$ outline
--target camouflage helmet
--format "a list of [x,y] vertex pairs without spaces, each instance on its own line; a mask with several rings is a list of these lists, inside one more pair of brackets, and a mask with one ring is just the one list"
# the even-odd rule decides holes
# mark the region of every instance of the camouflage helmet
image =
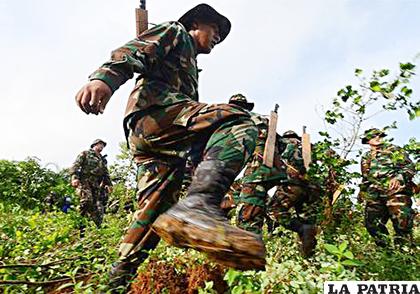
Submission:
[[287,130],[289,131],[284,132],[282,136],[282,137],[287,138],[295,138],[301,140],[301,139],[300,135],[299,137],[297,133],[291,130]]
[[231,23],[229,19],[219,13],[213,8],[207,4],[202,3],[196,6],[191,9],[184,14],[178,21],[189,31],[192,25],[196,21],[201,21],[205,23],[214,23],[218,25],[220,39],[218,43],[221,43],[226,37],[229,33],[231,28]]
[[232,95],[229,100],[229,104],[234,104],[242,107],[246,109],[247,110],[252,111],[252,110],[254,107],[254,103],[252,102],[248,102],[246,97],[244,95],[240,94],[234,94],[236,95]]
[[362,137],[362,144],[367,144],[371,139],[376,137],[378,136],[383,137],[387,136],[384,132],[377,128],[372,128],[365,131]]
[[95,139],[97,140],[94,140],[92,144],[89,146],[92,148],[96,145],[100,143],[101,143],[105,146],[104,147],[108,144],[106,142],[100,139]]

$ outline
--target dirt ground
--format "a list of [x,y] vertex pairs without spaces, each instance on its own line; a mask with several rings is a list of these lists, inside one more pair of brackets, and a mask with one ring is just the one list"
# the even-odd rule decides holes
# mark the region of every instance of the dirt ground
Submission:
[[149,262],[147,269],[138,275],[136,280],[132,285],[130,293],[133,294],[168,293],[173,294],[193,294],[198,293],[198,288],[204,288],[206,281],[213,281],[213,289],[222,294],[226,292],[228,288],[227,284],[223,279],[226,269],[220,266],[207,263],[194,265],[188,265],[184,263],[176,263],[175,265],[156,260],[153,260]]

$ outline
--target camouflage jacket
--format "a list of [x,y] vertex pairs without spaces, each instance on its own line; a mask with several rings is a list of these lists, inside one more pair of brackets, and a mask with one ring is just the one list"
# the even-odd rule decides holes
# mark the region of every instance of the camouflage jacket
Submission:
[[263,164],[263,160],[265,145],[268,134],[268,126],[269,122],[268,118],[253,112],[250,112],[251,118],[257,127],[258,129],[258,135],[254,152],[248,163],[247,163],[243,178],[241,180],[242,183],[255,183],[264,181],[283,180],[287,178],[284,164],[281,162],[277,147],[275,150],[273,168],[269,168]]
[[404,190],[409,191],[408,186],[415,174],[415,166],[408,156],[408,155],[402,148],[385,142],[376,152],[371,150],[367,152],[362,156],[361,165],[362,178],[361,191],[387,193],[389,189],[388,189],[390,180],[394,178],[398,179],[402,187],[400,191]]
[[103,184],[108,186],[112,185],[105,160],[101,156],[96,154],[94,150],[90,149],[79,154],[76,160],[70,169],[70,173],[72,177],[72,180],[77,179],[83,183],[87,183],[97,185]]
[[172,105],[181,101],[190,100],[198,101],[198,73],[196,57],[197,53],[193,38],[179,22],[172,21],[157,25],[145,31],[137,38],[112,52],[111,59],[90,75],[89,79],[94,80],[98,79],[104,81],[114,92],[137,72],[139,74],[134,89],[130,95],[125,113],[126,121],[135,113],[157,105]]
[[295,138],[282,138],[281,141],[282,148],[280,156],[282,160],[286,166],[288,182],[291,183],[300,184],[303,180],[306,173],[306,169],[305,169],[303,161],[302,148],[301,141]]
[[262,159],[264,152],[265,144],[268,134],[268,126],[269,122],[268,118],[262,115],[252,112],[250,112],[252,122],[253,121],[254,122],[258,129],[258,135],[256,143],[256,146],[254,150],[254,156],[260,156]]

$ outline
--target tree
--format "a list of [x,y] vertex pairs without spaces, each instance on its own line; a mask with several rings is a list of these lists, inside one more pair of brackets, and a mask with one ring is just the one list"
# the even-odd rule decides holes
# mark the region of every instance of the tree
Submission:
[[25,208],[41,208],[43,205],[43,200],[49,193],[53,192],[59,195],[73,194],[73,190],[70,186],[65,171],[54,172],[40,165],[40,160],[36,158],[30,157],[23,161],[16,161],[0,160],[0,201],[7,203],[11,203],[18,204]]
[[[333,193],[339,189],[343,188],[340,195],[341,205],[336,205],[335,209],[339,210],[343,208],[348,211],[351,204],[350,197],[354,196],[360,177],[358,159],[362,153],[362,146],[358,144],[361,134],[370,120],[375,117],[398,111],[405,111],[411,121],[420,116],[420,101],[413,102],[412,96],[413,92],[410,83],[415,74],[415,65],[411,63],[400,63],[398,72],[392,76],[389,69],[376,70],[369,76],[365,76],[360,68],[355,70],[355,75],[359,82],[358,85],[347,85],[338,91],[332,102],[332,106],[327,109],[324,114],[325,130],[319,133],[323,139],[314,146],[313,162],[308,173],[310,178],[321,186],[325,192],[327,209],[327,218],[331,219],[332,211]],[[418,158],[419,144],[414,137],[405,147],[412,154],[417,153],[416,161]],[[391,120],[388,125],[383,126],[383,130],[397,128],[397,122]],[[339,211],[337,215],[343,216],[343,211]]]

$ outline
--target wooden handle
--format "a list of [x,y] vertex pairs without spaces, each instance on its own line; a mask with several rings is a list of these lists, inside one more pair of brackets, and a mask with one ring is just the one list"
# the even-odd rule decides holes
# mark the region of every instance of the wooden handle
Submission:
[[140,8],[136,8],[135,10],[136,18],[136,35],[137,37],[143,32],[148,29],[148,11]]
[[269,123],[268,132],[265,147],[263,157],[263,164],[269,167],[273,167],[275,149],[276,147],[276,139],[277,131],[276,133],[278,116],[276,112],[272,111],[271,111]]
[[302,154],[305,168],[308,170],[312,158],[311,154],[311,150],[310,135],[307,133],[303,133],[302,136]]

